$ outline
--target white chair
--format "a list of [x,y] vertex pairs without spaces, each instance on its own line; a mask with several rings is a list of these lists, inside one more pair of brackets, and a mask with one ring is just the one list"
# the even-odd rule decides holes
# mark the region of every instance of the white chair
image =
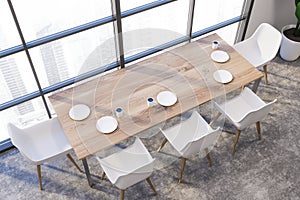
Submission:
[[179,178],[179,184],[182,180],[183,174],[185,166],[186,160],[188,157],[196,153],[202,152],[204,150],[209,163],[212,167],[212,163],[210,158],[209,151],[214,145],[219,135],[219,128],[215,129],[215,130],[211,128],[198,112],[193,111],[192,116],[185,121],[174,126],[161,131],[165,137],[165,139],[157,151],[159,152],[163,147],[166,143],[168,141],[182,157],[182,163],[181,170]]
[[215,103],[216,106],[220,113],[215,117],[219,117],[221,113],[228,119],[232,122],[237,129],[235,138],[232,150],[232,155],[234,155],[236,147],[241,131],[252,124],[256,123],[257,130],[260,141],[261,139],[260,122],[269,112],[272,106],[277,100],[276,99],[269,103],[266,103],[257,96],[252,90],[247,87],[245,87],[241,94],[236,97],[221,104]]
[[7,125],[9,135],[14,146],[17,147],[21,154],[29,161],[37,166],[38,178],[39,180],[40,190],[43,190],[41,174],[41,164],[42,164],[52,159],[54,159],[60,156],[66,155],[81,173],[82,171],[73,159],[69,153],[72,151],[72,147],[70,145],[60,124],[57,118],[53,118],[39,123],[32,126],[21,129],[11,123]]
[[120,189],[120,199],[123,200],[124,198],[125,189],[141,181],[146,179],[151,188],[156,195],[157,193],[149,177],[152,174],[154,166],[154,160],[146,148],[138,137],[136,137],[135,142],[131,145],[124,149],[107,157],[103,158],[96,157],[100,164],[104,172],[102,178],[106,175],[111,182],[113,184]]
[[281,42],[282,37],[280,32],[271,25],[263,22],[249,38],[234,45],[233,48],[237,51],[255,67],[259,67],[263,66],[264,74],[265,84],[268,84],[267,75],[267,63],[273,59],[276,55],[279,49]]

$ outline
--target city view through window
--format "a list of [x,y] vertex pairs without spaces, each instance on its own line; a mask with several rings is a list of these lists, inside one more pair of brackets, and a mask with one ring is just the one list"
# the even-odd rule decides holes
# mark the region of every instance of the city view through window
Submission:
[[[82,67],[88,63],[94,67],[88,68],[102,67],[113,62],[117,61],[117,55],[115,51],[113,22],[103,25],[29,49],[29,53],[42,88],[47,87],[83,73]],[[31,0],[25,1],[17,0],[12,1],[26,44],[37,39],[112,15],[110,0],[90,0],[86,1],[74,0],[58,1],[60,0],[46,1]],[[130,46],[137,46],[145,40],[145,35],[137,33],[135,38],[124,38],[124,45],[125,57],[149,48],[157,46],[175,39],[176,35],[186,35],[189,4],[189,0],[178,0],[122,19],[122,28],[124,33],[137,30],[158,29],[171,31],[177,34],[166,36],[161,40],[153,41],[152,46],[141,49],[131,49]],[[21,51],[0,59],[0,104],[4,103],[33,92],[39,91],[25,51]],[[217,1],[196,0],[193,28],[194,32],[240,15],[243,7],[243,1],[237,0]],[[7,123],[11,122],[21,127],[27,126],[47,118],[47,113],[41,97],[34,99],[1,111],[0,116],[0,142],[8,138],[6,127]],[[8,1],[0,0],[0,51],[8,49],[22,44],[21,40],[7,2]],[[216,31],[222,37],[231,45],[234,41],[238,25],[237,23]],[[152,2],[151,0],[121,0],[121,12]],[[100,46],[110,39],[110,47],[99,53],[95,59],[86,61],[90,55]],[[52,115],[56,113],[51,109]],[[51,107],[50,102],[46,102]]]

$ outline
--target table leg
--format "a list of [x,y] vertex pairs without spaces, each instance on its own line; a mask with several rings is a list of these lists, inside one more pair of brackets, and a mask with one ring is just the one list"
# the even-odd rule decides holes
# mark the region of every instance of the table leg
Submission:
[[252,90],[255,94],[257,91],[258,87],[261,80],[261,78],[260,78],[256,80],[255,79],[253,86],[252,85]]
[[86,158],[83,158],[82,161],[86,175],[88,182],[89,186],[92,187],[93,183],[89,169],[89,168]]

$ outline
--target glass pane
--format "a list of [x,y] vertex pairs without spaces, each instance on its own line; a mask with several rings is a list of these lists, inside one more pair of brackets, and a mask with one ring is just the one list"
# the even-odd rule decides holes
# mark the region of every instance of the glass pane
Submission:
[[216,31],[216,33],[230,45],[233,45],[235,41],[236,33],[237,33],[238,25],[240,23],[234,23],[234,24],[227,26]]
[[179,38],[186,34],[186,28],[188,16],[189,1],[183,0],[179,0],[147,11],[146,11],[123,19],[122,26],[123,32],[125,32],[124,37],[124,47],[125,57],[142,51],[171,41]]
[[7,123],[11,122],[21,128],[30,125],[37,123],[37,122],[48,118],[48,116],[45,109],[41,98],[36,98],[36,99],[26,102],[0,112],[0,141],[2,141],[9,138],[7,130]]
[[57,0],[48,1],[32,0],[14,0],[13,3],[16,13],[26,41],[30,41],[44,36],[46,31],[48,35],[80,25],[89,22],[108,16],[111,16],[111,7],[110,0],[89,0],[85,1],[79,0],[63,0],[65,1]]
[[13,20],[12,15],[9,9],[9,7],[7,1],[3,0],[0,0],[0,9],[1,7],[0,16],[0,51],[17,45],[22,44],[21,40],[17,31],[17,29]]
[[235,23],[231,25],[225,27],[209,33],[199,37],[193,39],[192,41],[196,41],[197,40],[201,37],[205,37],[206,35],[210,35],[214,33],[216,33],[226,42],[230,45],[232,45],[234,44],[237,31],[238,27],[238,23]]
[[1,103],[17,98],[24,95],[38,90],[38,88],[33,75],[29,64],[26,56],[24,52],[16,54],[6,57],[0,59],[0,102]]
[[156,1],[154,0],[121,0],[120,3],[122,12],[123,11],[124,11],[134,8],[150,3]]
[[112,23],[105,25],[64,38],[30,49],[30,53],[32,57],[33,62],[38,74],[42,87],[46,87],[91,70],[97,68],[101,67],[116,61],[115,46],[113,35],[113,28]]
[[195,4],[194,18],[193,23],[193,32],[195,32],[216,24],[241,15],[242,10],[244,1],[238,0],[217,0],[213,1],[201,0],[197,0]]

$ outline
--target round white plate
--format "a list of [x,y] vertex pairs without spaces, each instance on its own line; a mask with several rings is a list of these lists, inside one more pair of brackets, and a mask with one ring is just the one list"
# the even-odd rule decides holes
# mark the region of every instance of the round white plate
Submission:
[[229,59],[230,58],[228,53],[224,51],[218,50],[217,51],[213,51],[211,54],[211,59],[216,62],[222,63],[228,61]]
[[79,121],[82,120],[86,119],[88,117],[90,113],[90,108],[86,105],[82,104],[78,104],[74,106],[69,110],[69,115],[71,119]]
[[232,81],[233,77],[231,73],[229,71],[225,70],[218,70],[214,72],[213,76],[216,81],[222,83],[230,83],[228,82]]
[[118,126],[118,122],[117,121],[114,117],[109,116],[106,116],[102,117],[98,120],[97,121],[96,126],[97,130],[103,133],[111,133],[116,130]]
[[174,105],[177,101],[177,96],[173,92],[167,91],[162,91],[164,92],[160,92],[157,96],[157,101],[160,105],[165,106],[170,106]]

